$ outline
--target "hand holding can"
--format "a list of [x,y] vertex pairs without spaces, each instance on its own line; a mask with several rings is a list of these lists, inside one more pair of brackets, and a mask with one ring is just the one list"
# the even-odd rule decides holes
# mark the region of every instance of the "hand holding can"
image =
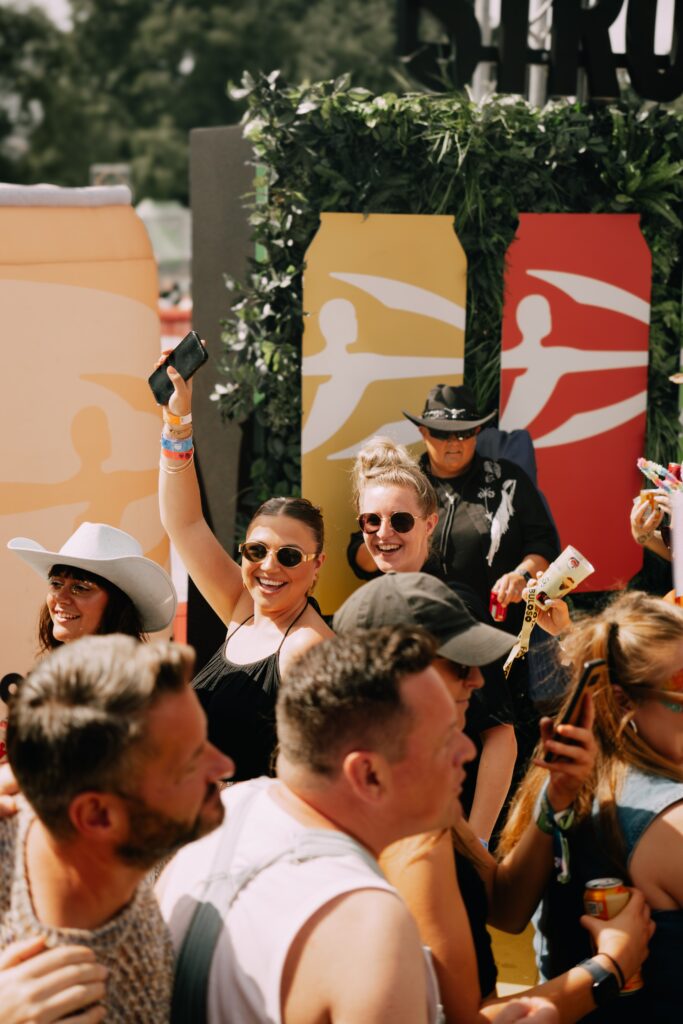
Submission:
[[624,997],[643,988],[642,976],[638,967],[648,955],[647,944],[654,930],[647,905],[640,891],[628,889],[619,878],[600,878],[587,882],[584,894],[584,910],[589,917],[612,924],[607,928],[600,928],[582,921],[591,933],[597,951],[604,953],[618,964],[626,979],[620,994]]

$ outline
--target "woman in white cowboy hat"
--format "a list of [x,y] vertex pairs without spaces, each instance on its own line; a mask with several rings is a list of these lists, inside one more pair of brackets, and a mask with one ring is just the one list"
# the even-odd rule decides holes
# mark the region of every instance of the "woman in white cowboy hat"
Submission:
[[8,542],[8,547],[44,578],[48,587],[45,604],[40,614],[38,631],[40,652],[45,653],[63,644],[87,635],[119,632],[142,639],[145,634],[164,629],[172,622],[177,602],[176,592],[170,577],[157,563],[143,556],[140,544],[130,534],[106,524],[84,522],[57,551],[50,551],[34,540],[17,536]]

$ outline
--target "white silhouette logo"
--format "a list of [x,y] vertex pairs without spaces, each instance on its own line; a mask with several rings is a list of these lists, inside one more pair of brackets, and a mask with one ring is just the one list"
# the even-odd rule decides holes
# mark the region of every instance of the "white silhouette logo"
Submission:
[[[560,378],[569,373],[647,366],[648,351],[587,350],[570,346],[544,346],[542,342],[552,331],[551,305],[542,294],[531,294],[524,297],[517,306],[516,319],[523,341],[513,349],[502,351],[501,369],[524,369],[525,373],[515,379],[499,425],[502,430],[525,428],[539,415],[551,397]],[[648,325],[651,305],[626,290],[591,277],[558,271],[528,270],[529,275],[552,285],[579,303],[618,312]],[[603,408],[570,416],[561,426],[533,440],[536,448],[572,443],[612,429],[643,413],[646,408],[646,390],[630,398]]]
[[[320,384],[302,432],[302,455],[312,451],[334,436],[352,415],[368,386],[375,381],[436,376],[451,377],[463,374],[463,358],[455,358],[384,355],[376,353],[350,353],[346,350],[357,340],[359,332],[355,306],[348,299],[331,299],[323,305],[319,314],[319,326],[326,343],[324,350],[302,360],[303,377],[324,376],[330,378]],[[332,272],[331,276],[371,295],[387,308],[418,314],[443,322],[460,330],[464,330],[465,312],[463,307],[434,293],[403,281],[371,275]],[[362,439],[350,448],[328,455],[330,459],[351,458],[366,440]],[[397,433],[393,428],[408,426],[409,440],[414,440],[414,431],[405,421],[380,427],[381,432]]]

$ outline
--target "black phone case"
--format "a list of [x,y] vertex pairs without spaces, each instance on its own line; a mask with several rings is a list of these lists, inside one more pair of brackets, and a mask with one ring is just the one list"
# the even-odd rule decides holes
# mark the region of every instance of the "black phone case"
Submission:
[[[596,659],[586,662],[570,703],[562,717],[554,723],[553,732],[553,738],[572,745],[572,740],[562,739],[557,732],[557,726],[564,724],[575,724],[579,708],[585,692],[597,683],[599,676],[599,670],[605,663],[605,659]],[[550,763],[556,760],[556,755],[549,751],[545,754],[544,761]]]
[[173,392],[173,386],[166,371],[167,366],[173,366],[180,374],[187,381],[208,358],[208,354],[199,337],[195,331],[191,331],[183,338],[172,352],[168,355],[163,364],[154,371],[147,380],[156,400],[159,405],[167,405]]

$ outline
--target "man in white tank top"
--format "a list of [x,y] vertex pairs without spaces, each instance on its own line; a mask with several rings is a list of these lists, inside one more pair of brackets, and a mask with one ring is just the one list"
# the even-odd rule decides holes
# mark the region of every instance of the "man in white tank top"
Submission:
[[[458,798],[466,764],[475,750],[457,726],[455,706],[432,663],[435,644],[422,630],[388,628],[336,637],[309,649],[285,674],[277,707],[279,747],[278,780],[258,779],[225,790],[226,821],[216,832],[179,852],[162,876],[157,893],[179,957],[172,1022],[222,1024],[431,1024],[439,1019],[433,974],[424,957],[416,927],[402,900],[381,874],[376,858],[387,845],[404,836],[448,825],[461,814]],[[532,1019],[539,1024],[551,1024],[557,1017],[531,1007],[508,1008],[500,1020]]]

